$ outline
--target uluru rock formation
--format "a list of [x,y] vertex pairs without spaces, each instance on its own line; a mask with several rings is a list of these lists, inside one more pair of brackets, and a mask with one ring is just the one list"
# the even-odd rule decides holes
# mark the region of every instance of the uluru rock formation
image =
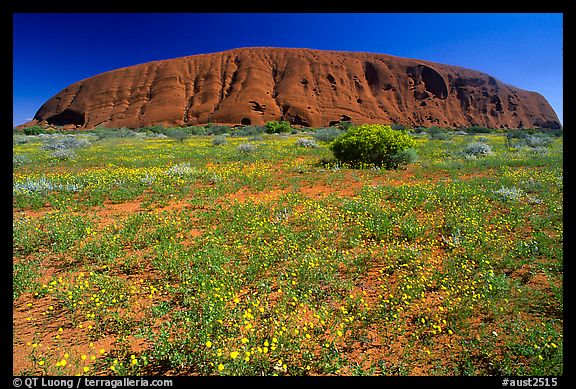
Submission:
[[122,127],[136,128],[151,125],[179,126],[212,123],[241,124],[262,124],[271,120],[286,120],[294,124],[315,127],[327,126],[343,120],[355,123],[395,123],[413,126],[465,127],[475,125],[493,128],[527,128],[531,127],[560,128],[558,117],[543,96],[507,85],[484,73],[459,67],[380,54],[279,48],[243,48],[216,53],[190,56],[141,64],[106,72],[72,84],[44,103],[30,124],[74,125],[79,128]]

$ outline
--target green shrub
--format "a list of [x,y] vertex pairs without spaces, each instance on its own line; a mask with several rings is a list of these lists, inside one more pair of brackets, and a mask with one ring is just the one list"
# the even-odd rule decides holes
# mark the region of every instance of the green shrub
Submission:
[[166,129],[164,126],[158,125],[154,125],[156,126],[145,126],[140,128],[139,131],[143,132],[162,133],[164,134]]
[[68,149],[57,149],[51,153],[51,156],[56,159],[59,160],[63,161],[75,158],[76,157],[76,153],[72,150]]
[[218,135],[214,137],[212,141],[213,146],[219,146],[225,144],[226,142],[227,141],[225,136],[221,135]]
[[337,126],[340,130],[345,131],[346,131],[350,128],[354,126],[354,124],[350,121],[340,121]]
[[191,135],[190,133],[185,130],[181,128],[171,128],[166,130],[165,129],[164,134],[170,138],[181,143]]
[[552,136],[554,136],[559,137],[563,135],[563,128],[558,129],[548,130],[547,129],[546,133]]
[[231,134],[232,138],[233,137],[256,136],[257,135],[263,134],[267,129],[266,127],[262,126],[252,125],[254,126],[245,126],[238,128],[234,129],[234,130]]
[[318,144],[314,141],[316,140],[304,138],[300,138],[295,142],[296,146],[302,147],[305,148],[317,148],[318,146]]
[[467,145],[466,146],[464,150],[464,154],[471,156],[485,156],[491,154],[492,154],[492,150],[490,146],[488,144],[480,142],[474,142]]
[[88,139],[79,138],[73,135],[67,135],[63,137],[61,136],[52,137],[48,137],[43,143],[41,147],[42,150],[61,150],[66,149],[81,148],[90,146],[90,141],[86,140]]
[[24,128],[24,134],[29,135],[37,135],[41,133],[44,133],[43,127],[36,125],[30,127]]
[[289,122],[285,121],[277,122],[279,121],[270,121],[265,124],[266,130],[266,132],[271,134],[274,133],[290,133],[292,129]]
[[98,140],[106,139],[111,138],[125,138],[134,137],[137,135],[136,131],[130,129],[125,127],[119,128],[110,128],[100,127],[93,130],[92,132],[97,136]]
[[254,144],[247,143],[243,143],[243,144],[238,145],[237,150],[238,151],[241,153],[246,154],[250,153],[256,150],[256,146],[252,145]]
[[202,126],[188,126],[186,127],[182,127],[183,130],[192,135],[202,135],[206,134],[207,130]]
[[317,140],[325,143],[329,143],[336,139],[338,136],[342,135],[345,131],[335,127],[329,127],[327,128],[320,128],[315,131],[313,135],[313,137]]
[[56,128],[52,127],[49,127],[45,128],[39,125],[35,125],[27,128],[24,128],[23,131],[25,135],[34,135],[47,134],[66,133],[66,131],[57,126]]
[[391,166],[398,167],[403,166],[414,163],[418,158],[416,150],[412,148],[409,148],[391,155],[389,156]]
[[403,157],[402,155],[405,151],[414,147],[416,143],[405,131],[397,130],[393,130],[390,125],[366,124],[357,127],[353,127],[333,141],[330,147],[336,159],[344,163],[348,163],[354,165],[365,163],[388,168],[397,168],[410,158],[406,153]]
[[25,155],[13,155],[13,167],[19,167],[28,163],[30,163],[30,159]]
[[429,136],[431,140],[449,140],[451,139],[451,135],[447,132],[442,131],[438,132],[430,133],[430,136]]
[[205,129],[205,135],[218,135],[229,134],[233,132],[231,128],[229,126],[211,123],[209,123],[204,127]]
[[482,126],[475,125],[466,129],[465,131],[469,133],[489,133],[494,132],[490,129]]

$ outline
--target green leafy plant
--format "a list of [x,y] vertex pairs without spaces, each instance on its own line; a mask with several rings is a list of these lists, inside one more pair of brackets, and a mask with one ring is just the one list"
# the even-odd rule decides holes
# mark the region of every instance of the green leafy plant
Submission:
[[277,121],[270,121],[265,124],[267,134],[268,133],[290,133],[292,129],[289,123],[290,122],[284,121],[279,122]]
[[25,135],[37,135],[41,133],[44,133],[44,129],[41,126],[35,125],[34,126],[28,127],[23,130]]
[[185,130],[180,128],[174,128],[165,131],[164,134],[170,138],[182,143],[188,138],[192,135]]
[[413,154],[408,158],[402,158],[400,154],[415,146],[415,142],[405,131],[397,130],[393,130],[389,125],[370,124],[366,124],[357,127],[353,127],[346,133],[334,140],[330,147],[336,159],[344,163],[348,163],[354,165],[365,163],[388,168],[397,168],[401,165],[413,159]]

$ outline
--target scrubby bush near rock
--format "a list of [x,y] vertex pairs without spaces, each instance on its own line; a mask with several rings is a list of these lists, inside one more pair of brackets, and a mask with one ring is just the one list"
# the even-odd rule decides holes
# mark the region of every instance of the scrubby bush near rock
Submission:
[[352,165],[365,164],[371,164],[388,168],[397,168],[413,158],[413,153],[405,153],[407,150],[415,147],[416,143],[405,131],[392,129],[390,125],[370,124],[366,124],[357,127],[353,127],[333,141],[330,147],[336,159],[344,163],[348,163]]
[[232,137],[255,136],[263,134],[268,129],[264,126],[256,126],[252,125],[254,126],[242,126],[244,127],[235,128],[233,132],[231,134]]
[[249,143],[244,143],[239,145],[238,144],[237,151],[239,151],[241,153],[250,153],[254,151],[255,151],[256,147],[253,145]]
[[73,150],[69,149],[57,149],[51,153],[51,156],[56,159],[59,160],[63,161],[75,158],[76,154]]
[[185,140],[191,136],[191,134],[184,129],[180,128],[170,128],[172,129],[168,129],[163,133],[167,136],[171,139],[172,139],[181,143]]
[[42,146],[42,150],[58,150],[87,147],[91,144],[87,139],[78,138],[71,135],[63,137],[59,136],[55,137],[50,137],[46,140]]
[[297,146],[307,148],[316,148],[319,146],[318,145],[313,139],[301,138],[294,143],[297,145]]
[[214,137],[212,143],[214,146],[218,146],[222,145],[226,143],[226,137],[221,135]]
[[[96,135],[99,140],[111,138],[131,138],[137,136],[137,132],[133,130],[128,128],[123,127],[121,128],[97,128],[92,132]],[[162,134],[158,132],[148,131],[145,133],[152,134]]]
[[35,126],[28,127],[23,129],[24,134],[29,135],[37,135],[44,132],[42,127],[41,126],[33,125]]
[[277,122],[279,121],[270,121],[265,124],[267,134],[268,133],[289,133],[293,130],[292,129],[289,122],[285,121]]
[[342,135],[345,131],[339,128],[333,127],[329,127],[327,128],[320,128],[315,131],[313,135],[314,138],[320,142],[329,143],[335,140],[338,136]]
[[464,154],[470,156],[483,156],[487,155],[492,154],[492,150],[491,148],[488,144],[480,142],[474,142],[467,145],[464,150]]

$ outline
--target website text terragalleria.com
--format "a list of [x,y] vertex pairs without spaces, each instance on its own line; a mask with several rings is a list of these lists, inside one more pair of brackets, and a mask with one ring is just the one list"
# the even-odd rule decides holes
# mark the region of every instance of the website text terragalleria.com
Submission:
[[[30,377],[14,380],[14,386],[17,387],[23,386],[29,388],[43,387],[60,388],[66,388],[70,389],[83,387],[100,388],[113,388],[111,389],[126,387],[173,387],[173,381],[169,379],[160,379],[132,378],[126,377],[114,379],[98,378],[99,379],[84,377],[62,379],[38,377]],[[16,383],[16,380],[21,381]]]

